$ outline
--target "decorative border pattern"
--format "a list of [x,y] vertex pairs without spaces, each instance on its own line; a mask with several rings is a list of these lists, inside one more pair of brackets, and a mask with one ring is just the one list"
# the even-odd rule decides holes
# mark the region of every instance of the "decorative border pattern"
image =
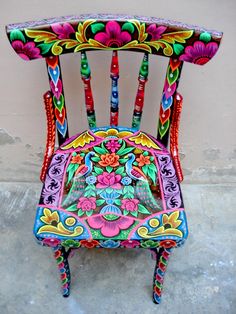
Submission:
[[164,191],[163,191],[167,206],[168,210],[169,209],[181,208],[183,204],[182,205],[182,200],[180,188],[174,167],[170,156],[168,155],[157,155],[157,157],[159,164],[163,183],[163,187]]
[[70,52],[76,52],[86,50],[132,50],[162,55],[168,57],[177,58],[180,60],[202,65],[208,62],[215,54],[218,49],[222,35],[222,33],[207,31],[197,27],[189,27],[184,24],[176,23],[166,20],[149,20],[136,17],[125,19],[118,16],[111,17],[107,16],[95,18],[88,16],[85,20],[82,16],[74,20],[64,18],[61,21],[53,20],[48,24],[38,23],[31,23],[11,25],[6,29],[13,49],[25,60],[37,59],[42,57],[55,56]]
[[48,168],[52,158],[54,152],[55,142],[55,124],[54,120],[55,120],[54,112],[52,102],[52,96],[51,92],[47,92],[44,94],[45,112],[46,110],[47,122],[47,138],[46,149],[45,151],[43,165],[41,171],[40,179],[43,183],[44,181],[46,176],[46,172]]
[[62,144],[68,136],[68,126],[66,114],[65,99],[63,89],[63,84],[61,74],[61,70],[59,60],[60,59],[56,56],[52,56],[47,58],[46,57],[47,71],[48,69],[49,82],[52,94],[53,94],[53,100],[54,110],[56,121],[56,126],[58,133],[59,144]]
[[67,161],[69,154],[65,154],[56,153],[53,158],[47,173],[44,185],[42,191],[40,201],[41,204],[48,205],[58,206],[60,193],[61,192],[62,184],[63,177]]
[[157,137],[166,147],[168,142],[168,137],[171,124],[171,118],[173,109],[173,105],[178,86],[178,84],[180,77],[183,62],[180,61],[176,59],[170,59],[167,69],[167,71],[164,86],[161,103],[160,108],[159,118],[158,131]]

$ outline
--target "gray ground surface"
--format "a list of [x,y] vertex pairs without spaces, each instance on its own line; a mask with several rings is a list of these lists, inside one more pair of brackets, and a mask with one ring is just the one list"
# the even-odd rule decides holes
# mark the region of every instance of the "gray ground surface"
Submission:
[[127,250],[123,249],[111,250],[100,249],[96,250],[80,249],[70,261],[72,273],[72,287],[71,296],[66,299],[62,298],[59,291],[59,282],[57,270],[50,249],[38,246],[34,241],[32,234],[32,229],[35,209],[41,187],[39,184],[16,183],[2,183],[0,188],[1,238],[0,271],[1,276],[0,291],[0,314],[24,314],[55,313],[59,314],[102,313],[140,313],[144,314],[155,313],[208,313],[236,313],[236,272],[235,268],[236,256],[236,217],[235,213],[236,201],[236,185],[183,185],[183,191],[188,218],[190,233],[189,239],[183,248],[176,249],[172,255],[166,276],[162,305],[153,305],[151,298],[151,292],[154,263],[151,259],[148,250]]

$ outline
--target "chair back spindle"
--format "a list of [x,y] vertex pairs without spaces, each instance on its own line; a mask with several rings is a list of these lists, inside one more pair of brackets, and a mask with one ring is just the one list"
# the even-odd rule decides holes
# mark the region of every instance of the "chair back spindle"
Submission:
[[85,102],[87,116],[88,124],[90,128],[96,127],[96,120],[94,107],[94,103],[91,86],[91,72],[86,53],[87,52],[83,51],[81,53],[81,77],[84,84]]
[[168,144],[169,134],[171,123],[174,101],[177,91],[179,81],[182,68],[183,62],[176,59],[170,58],[168,63],[166,75],[164,85],[161,102],[160,107],[159,120],[158,127],[157,138],[166,148]]
[[119,105],[119,99],[118,86],[119,72],[118,53],[117,51],[113,51],[112,56],[111,67],[110,72],[111,82],[111,86],[110,111],[110,125],[112,126],[116,126],[118,125]]
[[56,122],[56,126],[58,138],[59,145],[63,144],[68,137],[69,137],[68,130],[67,116],[66,109],[62,78],[61,74],[61,70],[59,58],[58,56],[51,56],[46,58],[47,72],[48,72],[50,88],[53,96],[53,101],[54,111]]
[[140,126],[142,114],[142,111],[144,103],[144,99],[145,85],[148,79],[149,66],[149,62],[148,53],[145,53],[140,67],[139,75],[138,79],[139,83],[138,84],[138,88],[135,101],[135,105],[133,114],[132,123],[132,128],[139,130]]

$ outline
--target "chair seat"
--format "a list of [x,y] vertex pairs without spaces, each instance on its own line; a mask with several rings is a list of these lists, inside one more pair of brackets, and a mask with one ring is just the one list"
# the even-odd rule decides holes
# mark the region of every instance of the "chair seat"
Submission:
[[85,131],[70,138],[62,145],[56,151],[49,166],[38,206],[34,228],[34,233],[37,239],[41,244],[54,247],[61,245],[68,248],[77,248],[81,246],[90,248],[97,247],[113,248],[120,247],[132,248],[136,247],[153,248],[160,246],[168,248],[181,245],[187,237],[188,232],[187,225],[180,188],[170,154],[166,148],[150,135],[144,132],[122,127],[101,127]]

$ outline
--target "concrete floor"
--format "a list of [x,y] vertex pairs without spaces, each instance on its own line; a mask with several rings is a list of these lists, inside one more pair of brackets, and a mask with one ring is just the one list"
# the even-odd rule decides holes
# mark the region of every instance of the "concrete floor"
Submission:
[[175,250],[170,261],[166,277],[162,305],[154,305],[151,299],[152,279],[154,263],[151,259],[148,250],[89,250],[83,249],[79,250],[71,261],[72,279],[72,287],[71,296],[66,299],[62,298],[59,292],[59,282],[57,270],[50,249],[38,246],[33,239],[32,232],[34,212],[41,186],[37,184],[17,183],[2,183],[0,189],[1,239],[0,272],[1,276],[0,291],[0,314],[36,314],[47,313],[51,314],[114,313],[120,314],[133,313],[143,314],[156,313],[179,313],[183,314],[196,313],[201,314],[236,313],[236,234],[235,230],[236,224],[235,206],[236,202],[236,185],[183,185],[183,192],[188,216],[190,235],[184,247]]

